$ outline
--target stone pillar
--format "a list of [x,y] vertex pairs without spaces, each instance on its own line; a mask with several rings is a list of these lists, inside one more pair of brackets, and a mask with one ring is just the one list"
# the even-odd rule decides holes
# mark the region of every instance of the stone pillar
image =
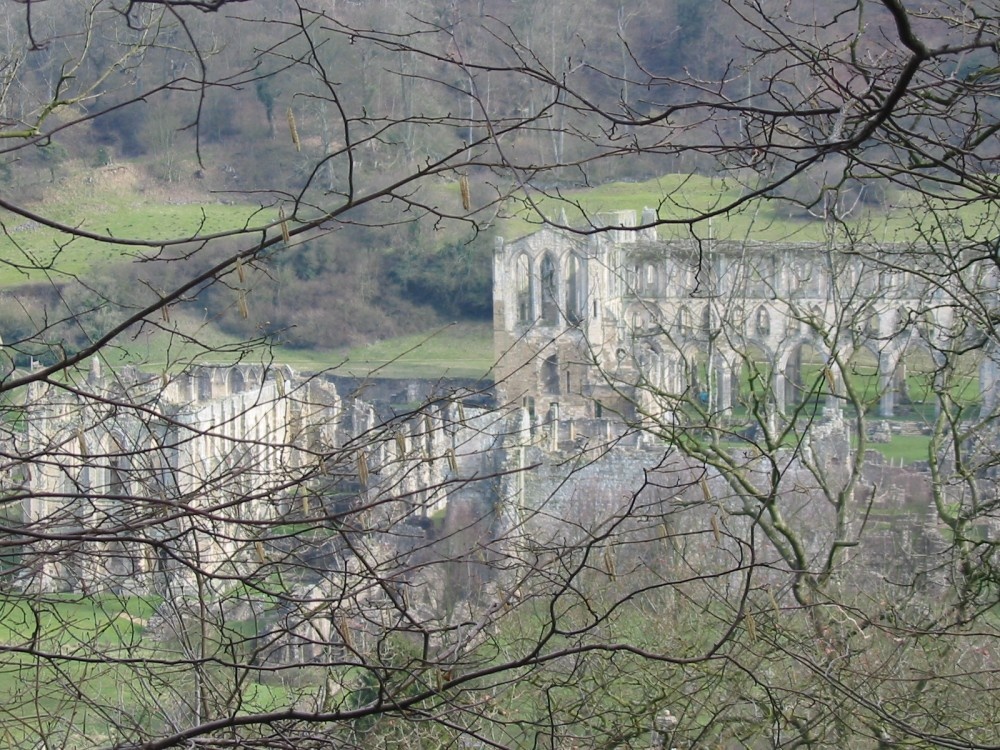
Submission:
[[732,407],[732,372],[726,367],[718,369],[717,374],[716,383],[717,387],[716,408],[721,412],[725,414],[730,414]]
[[678,718],[673,716],[669,710],[665,709],[657,714],[654,718],[651,736],[651,750],[676,750],[672,744],[673,736],[678,724]]
[[774,386],[775,408],[778,413],[784,414],[786,406],[786,379],[783,373],[776,370],[774,374]]
[[895,396],[893,378],[891,372],[887,373],[882,372],[880,367],[878,378],[881,391],[879,412],[881,417],[886,418],[894,416]]

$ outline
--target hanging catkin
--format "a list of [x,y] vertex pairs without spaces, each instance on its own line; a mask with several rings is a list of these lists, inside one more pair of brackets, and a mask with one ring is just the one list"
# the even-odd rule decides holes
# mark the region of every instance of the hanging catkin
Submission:
[[290,135],[297,152],[301,151],[301,143],[300,139],[294,114],[291,108],[289,107],[286,114]]
[[467,211],[471,209],[471,197],[469,179],[466,175],[461,175],[459,182],[463,209]]

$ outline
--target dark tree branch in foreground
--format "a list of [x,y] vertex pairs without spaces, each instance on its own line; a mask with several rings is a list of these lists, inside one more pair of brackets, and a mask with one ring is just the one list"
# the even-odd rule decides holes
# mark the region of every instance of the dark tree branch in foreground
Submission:
[[[1000,6],[992,2],[688,2],[479,3],[388,0],[379,3],[13,1],[0,24],[0,169],[2,413],[0,443],[0,740],[12,748],[335,747],[996,747],[997,642],[997,107]],[[427,330],[416,352],[452,337],[454,312],[473,302],[493,317],[497,357],[490,378],[389,381],[321,348]],[[314,372],[300,374],[282,362],[310,346]]]

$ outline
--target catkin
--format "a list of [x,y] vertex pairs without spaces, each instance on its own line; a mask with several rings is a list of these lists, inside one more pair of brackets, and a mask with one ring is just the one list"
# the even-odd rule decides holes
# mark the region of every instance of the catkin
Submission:
[[775,616],[780,615],[780,609],[777,601],[770,587],[768,586],[767,591]]
[[829,389],[831,393],[836,392],[836,383],[834,374],[832,370],[828,365],[823,368],[823,374],[826,380]]
[[745,617],[745,621],[749,638],[751,642],[757,642],[757,633],[755,620],[750,612],[746,612]]
[[335,617],[335,623],[336,629],[345,647],[349,649],[353,649],[353,645],[350,627],[344,619],[343,617]]
[[613,582],[617,577],[617,573],[614,553],[608,545],[604,549],[604,562],[607,574]]
[[357,461],[357,471],[359,480],[363,486],[367,486],[369,478],[369,472],[366,453],[363,450],[358,452]]
[[471,197],[469,180],[466,175],[461,175],[459,181],[463,209],[467,211],[471,209]]
[[279,215],[280,227],[283,241],[287,244],[290,242],[290,234],[285,213],[283,207],[279,207]]
[[289,107],[286,114],[290,135],[297,152],[301,151],[301,143],[294,114],[291,108]]

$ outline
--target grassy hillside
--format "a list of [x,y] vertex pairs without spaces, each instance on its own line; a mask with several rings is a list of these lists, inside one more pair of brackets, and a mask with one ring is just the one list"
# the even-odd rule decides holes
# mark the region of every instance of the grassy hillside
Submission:
[[[251,314],[243,320],[236,291],[222,286],[173,309],[168,319],[129,333],[108,355],[111,365],[133,363],[152,369],[175,368],[194,361],[279,360],[305,370],[335,369],[358,376],[373,370],[384,376],[481,376],[491,368],[492,352],[490,323],[464,320],[461,309],[434,312],[435,297],[454,299],[466,276],[437,280],[463,261],[461,273],[487,280],[478,290],[480,312],[489,308],[490,249],[484,244],[471,253],[454,225],[433,232],[420,225],[381,227],[375,214],[364,232],[353,227],[282,250],[271,265],[247,282]],[[250,201],[224,202],[196,178],[179,185],[166,185],[148,177],[139,163],[96,168],[67,165],[57,182],[39,191],[29,208],[57,222],[112,237],[189,239],[268,223],[276,213]],[[59,231],[22,217],[0,214],[6,232],[0,239],[0,288],[0,307],[0,336],[11,342],[11,318],[24,317],[26,290],[53,290],[80,276],[88,287],[157,285],[155,266],[135,262],[156,252],[81,240],[60,244]],[[721,208],[741,198],[741,189],[734,181],[693,175],[668,175],[643,182],[621,182],[510,199],[494,229],[509,240],[532,232],[547,218],[580,226],[600,212],[655,207],[661,219],[682,221]],[[790,214],[787,203],[755,200],[734,213],[693,224],[665,225],[659,230],[662,237],[752,238],[758,240],[811,241],[822,239],[826,226],[802,210]],[[911,196],[889,193],[879,205],[863,204],[839,231],[874,232],[885,242],[913,237],[918,212]],[[461,202],[457,183],[440,182],[433,185],[437,203],[457,209]],[[974,209],[965,208],[955,216],[971,224],[977,217]]]
[[[808,203],[816,193],[815,186],[789,187],[785,200],[753,199],[731,212],[703,219],[706,214],[718,212],[748,195],[748,188],[731,179],[693,175],[669,174],[643,182],[617,182],[589,187],[523,195],[509,203],[509,218],[502,223],[501,233],[510,240],[533,232],[546,220],[562,221],[563,216],[570,225],[587,227],[589,219],[602,212],[633,210],[638,218],[645,207],[655,208],[660,220],[676,223],[660,226],[659,235],[664,239],[691,237],[767,241],[808,242],[825,239],[831,227],[817,216],[819,211],[794,202]],[[969,227],[979,227],[982,212],[975,206],[962,205],[949,212],[950,203],[943,199],[926,203],[927,198],[891,189],[887,189],[869,202],[859,201],[844,209],[842,223],[836,228],[840,236],[852,235],[886,243],[910,241],[920,234],[932,237],[936,221],[945,214]]]
[[[146,178],[138,167],[129,164],[95,169],[67,168],[62,178],[27,205],[30,210],[56,223],[104,236],[144,240],[166,239],[179,240],[193,239],[237,228],[262,225],[273,219],[275,212],[263,210],[255,203],[224,203],[215,195],[146,184]],[[0,210],[0,218],[6,231],[0,240],[0,290],[35,281],[61,280],[103,268],[109,273],[112,264],[131,261],[141,254],[149,255],[157,250],[105,244],[85,239],[77,239],[67,244],[64,233],[38,222]]]

